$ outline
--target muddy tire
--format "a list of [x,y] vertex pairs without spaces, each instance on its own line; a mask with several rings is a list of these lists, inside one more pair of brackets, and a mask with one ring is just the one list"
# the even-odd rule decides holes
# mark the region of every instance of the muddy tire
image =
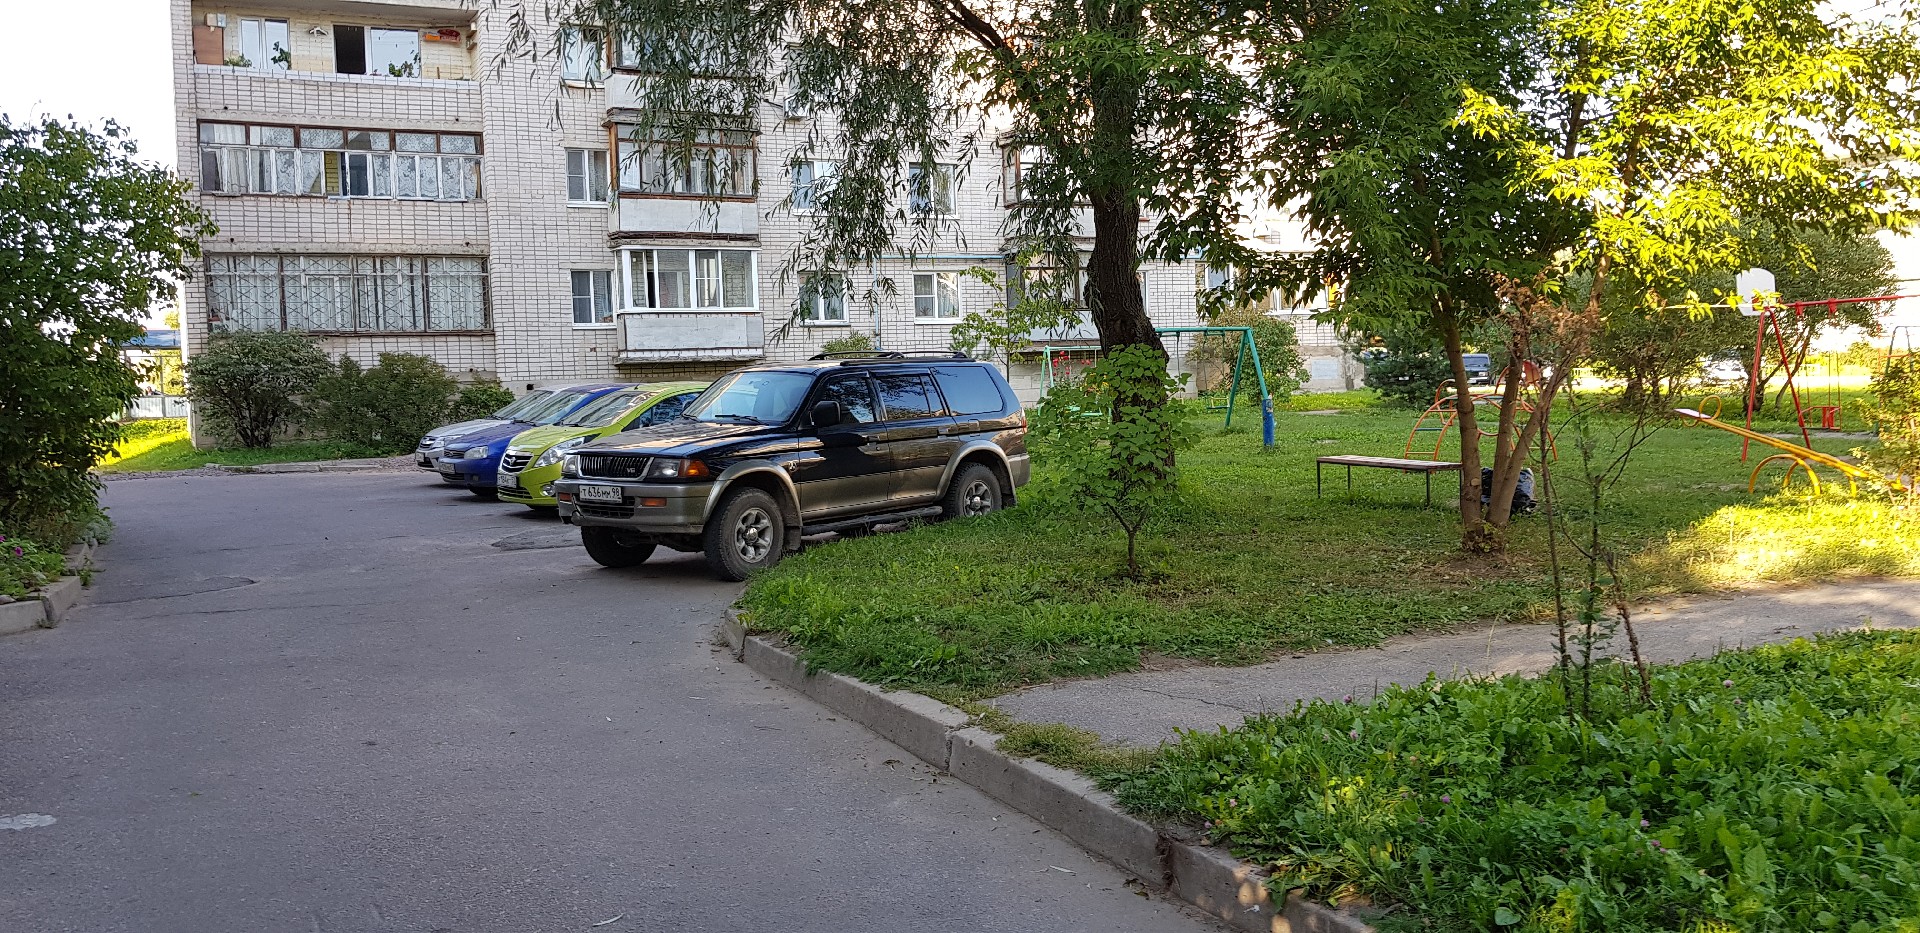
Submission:
[[703,548],[709,567],[716,576],[724,580],[741,581],[776,564],[784,555],[787,531],[781,509],[773,496],[763,490],[747,487],[730,492],[708,518],[703,535]]
[[984,515],[1001,509],[1004,505],[1004,492],[997,476],[991,468],[979,463],[967,463],[957,471],[942,499],[943,519],[951,519]]

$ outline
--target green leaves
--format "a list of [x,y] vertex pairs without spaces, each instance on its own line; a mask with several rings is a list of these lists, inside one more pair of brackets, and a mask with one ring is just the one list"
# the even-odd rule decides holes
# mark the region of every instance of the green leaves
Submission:
[[[278,434],[307,415],[306,396],[333,371],[333,365],[312,338],[300,334],[277,332],[253,332],[221,336],[190,360],[186,368],[188,393],[209,432],[251,448],[269,447]],[[343,360],[343,367],[357,365]]]
[[1920,869],[1920,796],[1914,790],[1920,745],[1910,723],[1920,712],[1920,634],[1851,633],[1736,653],[1656,671],[1654,709],[1642,709],[1611,684],[1594,719],[1578,724],[1561,715],[1558,688],[1552,678],[1440,683],[1388,690],[1366,707],[1316,702],[1293,716],[1258,716],[1233,733],[1187,734],[1143,775],[1118,781],[1122,802],[1214,821],[1215,836],[1246,857],[1276,865],[1275,888],[1305,885],[1316,895],[1358,892],[1409,907],[1395,915],[1441,930],[1772,931],[1906,929],[1918,920],[1910,894]]
[[121,359],[119,347],[141,334],[141,316],[173,294],[174,282],[189,275],[200,235],[213,232],[208,220],[185,199],[186,184],[158,166],[136,160],[133,145],[112,122],[95,131],[53,119],[18,123],[0,114],[0,527],[19,529],[93,512],[96,489],[87,472],[112,450],[118,431],[115,421],[137,390],[137,374]]

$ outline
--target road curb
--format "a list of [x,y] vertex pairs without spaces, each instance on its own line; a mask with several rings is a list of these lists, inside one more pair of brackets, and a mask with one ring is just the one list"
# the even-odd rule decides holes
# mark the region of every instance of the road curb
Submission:
[[[28,598],[0,605],[0,635],[18,634],[36,628],[53,628],[63,621],[67,612],[78,602],[83,590],[82,577],[75,575],[67,575],[45,585]],[[70,547],[65,555],[67,566],[74,569],[90,569],[95,545],[90,541]]]
[[843,675],[811,671],[801,658],[770,640],[749,634],[737,611],[728,610],[718,632],[734,657],[751,669],[863,725],[942,771],[1065,835],[1090,852],[1238,929],[1258,933],[1371,933],[1373,928],[1354,916],[1299,898],[1287,897],[1284,908],[1276,913],[1261,869],[1242,862],[1221,849],[1188,844],[1121,810],[1111,797],[1084,776],[1034,760],[1005,755],[997,749],[998,735],[969,725],[972,718],[963,711],[923,695],[905,691],[887,691]]

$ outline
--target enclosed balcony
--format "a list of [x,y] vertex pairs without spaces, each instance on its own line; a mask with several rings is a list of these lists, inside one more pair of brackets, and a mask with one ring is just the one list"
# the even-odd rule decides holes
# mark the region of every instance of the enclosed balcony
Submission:
[[757,301],[757,251],[711,247],[653,246],[621,249],[620,308],[614,316],[620,335],[619,364],[695,361],[738,361],[758,359],[765,354],[765,321]]

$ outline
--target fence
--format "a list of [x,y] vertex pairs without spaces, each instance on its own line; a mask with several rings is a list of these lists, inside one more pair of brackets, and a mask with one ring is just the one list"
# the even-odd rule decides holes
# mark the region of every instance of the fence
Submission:
[[186,418],[190,408],[190,402],[185,396],[160,396],[143,396],[135,398],[125,411],[124,418],[131,420],[138,420],[164,418]]

